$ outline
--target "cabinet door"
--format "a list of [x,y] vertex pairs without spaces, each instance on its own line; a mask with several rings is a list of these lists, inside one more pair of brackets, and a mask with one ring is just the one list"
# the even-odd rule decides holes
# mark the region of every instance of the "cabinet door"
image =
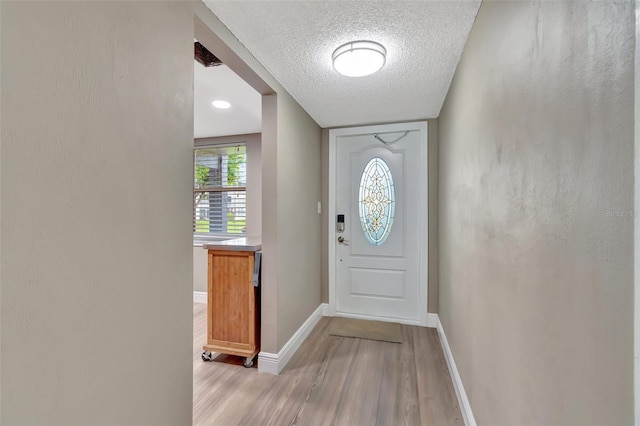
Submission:
[[255,291],[253,284],[253,274],[254,252],[227,251],[209,251],[209,286],[208,290],[209,304],[208,341],[209,345],[222,345],[230,349],[255,350],[255,322],[256,314]]

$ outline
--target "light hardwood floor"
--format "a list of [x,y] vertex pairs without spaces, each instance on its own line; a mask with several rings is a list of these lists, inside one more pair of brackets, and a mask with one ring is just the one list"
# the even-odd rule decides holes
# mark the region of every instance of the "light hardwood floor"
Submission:
[[206,335],[206,304],[194,304],[194,424],[199,425],[378,425],[464,425],[436,330],[402,325],[403,344],[330,336],[327,331],[332,318],[322,319],[279,376],[258,373],[257,368],[245,369],[240,358],[223,355],[215,356],[213,362],[202,362],[200,358]]

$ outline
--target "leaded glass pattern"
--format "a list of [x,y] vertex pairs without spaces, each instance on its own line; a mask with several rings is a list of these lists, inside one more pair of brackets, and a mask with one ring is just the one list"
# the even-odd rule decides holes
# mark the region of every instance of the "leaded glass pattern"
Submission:
[[386,162],[381,157],[374,157],[369,161],[365,167],[360,181],[359,194],[359,214],[361,226],[368,241],[373,245],[377,246],[383,244],[389,235],[393,224],[395,209],[395,192],[393,178],[390,170]]

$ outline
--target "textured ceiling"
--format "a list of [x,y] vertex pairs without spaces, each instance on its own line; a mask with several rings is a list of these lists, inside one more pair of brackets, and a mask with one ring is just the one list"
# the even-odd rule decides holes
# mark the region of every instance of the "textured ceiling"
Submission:
[[[206,68],[199,63],[194,61],[194,137],[198,138],[218,136],[225,136],[261,132],[261,95],[230,69],[225,65]],[[225,100],[231,104],[230,109],[217,109],[212,106],[212,100]]]
[[[346,1],[230,1],[204,0],[207,5],[229,29],[322,127],[328,127],[432,118],[438,115],[481,1],[374,1],[368,2]],[[388,52],[386,64],[381,71],[368,77],[352,78],[341,76],[332,68],[331,55],[334,49],[346,42],[364,39],[376,41],[385,46]]]

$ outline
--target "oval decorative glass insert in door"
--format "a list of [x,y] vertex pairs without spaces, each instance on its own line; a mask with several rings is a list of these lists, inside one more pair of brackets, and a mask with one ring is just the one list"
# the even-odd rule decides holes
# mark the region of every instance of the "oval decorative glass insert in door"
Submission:
[[389,235],[393,224],[395,209],[395,193],[393,179],[391,172],[386,162],[381,157],[374,157],[369,161],[365,167],[360,181],[359,196],[359,212],[360,222],[364,233],[368,241],[373,245],[382,245]]

